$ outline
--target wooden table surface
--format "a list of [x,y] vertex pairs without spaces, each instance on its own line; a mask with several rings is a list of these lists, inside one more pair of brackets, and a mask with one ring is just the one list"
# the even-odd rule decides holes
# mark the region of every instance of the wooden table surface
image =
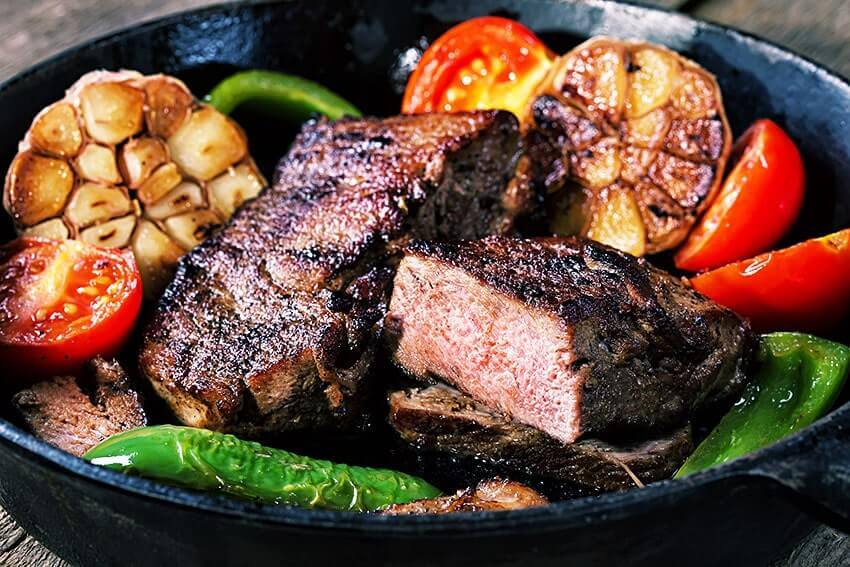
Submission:
[[[188,8],[215,3],[210,0],[0,0],[0,80],[58,51],[92,37],[141,21]],[[850,0],[653,0],[646,2],[684,11],[699,17],[734,26],[772,40],[807,56],[850,78]],[[57,567],[66,564],[30,537],[0,508],[0,565]],[[790,557],[780,563],[781,567],[850,565],[850,538],[822,526],[815,530]]]

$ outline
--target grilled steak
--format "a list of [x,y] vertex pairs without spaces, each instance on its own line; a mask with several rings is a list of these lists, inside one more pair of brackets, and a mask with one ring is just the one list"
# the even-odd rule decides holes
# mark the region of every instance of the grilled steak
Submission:
[[442,514],[462,512],[491,511],[498,511],[518,509],[548,504],[548,500],[534,490],[519,483],[498,479],[481,481],[476,487],[459,491],[453,495],[411,502],[406,504],[396,504],[382,510],[382,514],[393,515],[424,514]]
[[599,244],[577,238],[529,240],[493,237],[476,242],[415,242],[409,246],[395,278],[385,332],[396,362],[415,378],[444,380],[494,409],[545,432],[562,442],[572,442],[584,435],[599,436],[669,429],[684,425],[693,412],[738,392],[743,384],[751,334],[747,324],[730,311],[715,304],[648,263]]
[[[82,455],[90,449],[110,436],[146,424],[146,417],[137,393],[131,388],[126,374],[116,362],[108,362],[98,358],[90,363],[81,384],[73,377],[58,377],[39,383],[14,395],[13,403],[36,436],[57,447],[78,456]],[[85,392],[92,388],[94,392],[91,396]]]
[[513,178],[520,147],[516,119],[507,112],[485,111],[469,114],[431,115],[309,123],[278,167],[273,185],[236,214],[228,226],[183,258],[147,329],[140,359],[141,369],[181,421],[191,425],[250,434],[338,424],[355,413],[361,379],[369,365],[385,306],[393,256],[410,237],[475,237],[508,230],[529,199],[524,183]]
[[444,385],[395,392],[390,395],[390,423],[404,441],[426,456],[446,457],[462,467],[485,468],[488,474],[496,474],[557,489],[560,494],[575,496],[625,489],[635,486],[635,477],[644,484],[668,478],[675,472],[692,450],[692,439],[689,425],[670,434],[646,441],[615,445],[595,439],[586,439],[570,444],[564,444],[539,430],[509,419],[490,410],[470,397]]

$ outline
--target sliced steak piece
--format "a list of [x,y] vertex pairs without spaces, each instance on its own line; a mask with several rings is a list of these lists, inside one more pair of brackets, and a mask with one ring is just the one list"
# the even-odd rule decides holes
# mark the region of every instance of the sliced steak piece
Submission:
[[381,513],[389,515],[428,514],[444,514],[462,512],[491,511],[504,511],[539,506],[548,504],[548,500],[536,491],[519,483],[500,479],[493,479],[480,482],[476,487],[459,491],[453,495],[416,501],[405,504],[396,504],[384,509]]
[[390,423],[403,440],[420,452],[445,455],[463,467],[466,461],[476,461],[489,469],[490,474],[499,474],[523,481],[558,488],[559,493],[575,496],[626,489],[635,486],[636,481],[646,484],[670,477],[686,459],[693,447],[690,427],[686,426],[670,434],[650,440],[616,445],[591,438],[567,445],[537,429],[506,418],[454,389],[443,385],[395,392],[390,395]]
[[[131,388],[127,375],[117,363],[97,358],[88,365],[86,375],[78,382],[74,377],[66,376],[54,378],[37,384],[16,394],[13,398],[13,403],[35,435],[48,443],[75,455],[80,456],[111,435],[146,425],[146,417],[137,392]],[[92,391],[92,396],[85,392]]]
[[526,186],[513,179],[520,150],[517,120],[507,112],[484,111],[466,114],[406,116],[387,118],[308,123],[278,167],[274,184],[236,214],[228,226],[184,257],[146,332],[140,359],[141,369],[182,422],[191,425],[250,434],[341,424],[357,413],[356,402],[384,314],[394,255],[410,237],[475,237],[508,230],[529,199]]
[[607,247],[577,238],[526,240],[494,236],[477,242],[416,242],[410,245],[396,275],[385,331],[396,363],[417,379],[447,381],[490,407],[567,443],[584,436],[638,435],[647,431],[671,429],[686,424],[693,412],[738,392],[744,383],[751,336],[749,327],[741,318],[688,288],[678,280],[645,262]]

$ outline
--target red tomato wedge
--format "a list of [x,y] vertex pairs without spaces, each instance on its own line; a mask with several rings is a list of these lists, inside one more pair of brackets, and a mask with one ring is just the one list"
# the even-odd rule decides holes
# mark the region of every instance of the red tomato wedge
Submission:
[[96,247],[72,240],[60,241],[24,237],[0,247],[0,363],[7,375],[19,377],[24,384],[46,376],[72,373],[96,355],[112,356],[118,352],[131,333],[142,304],[142,283],[132,253]]
[[762,119],[753,124],[736,143],[731,160],[735,164],[725,181],[718,196],[674,257],[677,268],[697,272],[748,258],[770,249],[785,234],[795,221],[803,202],[805,183],[803,161],[795,144],[783,130],[771,120]]
[[782,250],[766,253],[748,260],[728,265],[694,277],[690,281],[696,290],[749,319],[757,331],[787,330],[792,331],[826,331],[850,315],[850,228],[824,237],[807,241]]
[[521,117],[535,88],[545,75],[555,57],[532,31],[516,21],[499,17],[479,17],[464,22],[451,28],[436,40],[425,52],[408,81],[402,105],[402,113],[449,112],[492,108],[508,110]]

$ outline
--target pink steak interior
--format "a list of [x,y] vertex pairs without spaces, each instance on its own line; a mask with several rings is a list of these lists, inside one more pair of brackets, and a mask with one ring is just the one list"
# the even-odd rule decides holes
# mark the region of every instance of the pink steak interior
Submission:
[[419,378],[436,377],[454,385],[485,404],[501,411],[519,421],[540,429],[565,442],[574,442],[580,433],[580,391],[584,378],[570,369],[575,357],[571,347],[572,331],[550,314],[533,309],[521,302],[497,291],[463,271],[432,259],[408,254],[401,263],[397,274],[386,328],[396,346],[395,355],[397,363]]

